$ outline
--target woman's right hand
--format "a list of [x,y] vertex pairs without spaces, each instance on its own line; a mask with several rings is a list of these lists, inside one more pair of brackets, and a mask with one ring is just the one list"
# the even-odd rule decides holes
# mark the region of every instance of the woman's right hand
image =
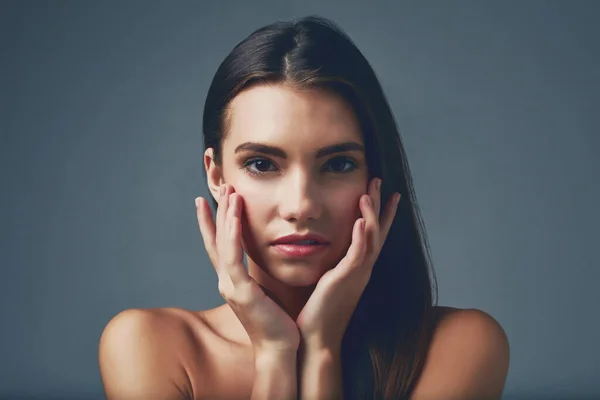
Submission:
[[243,198],[235,192],[231,185],[223,184],[218,204],[215,226],[209,204],[203,197],[196,199],[198,221],[206,250],[218,276],[218,289],[223,298],[230,306],[240,321],[249,336],[255,351],[297,351],[300,341],[300,335],[295,321],[263,291],[256,281],[249,275],[243,262],[243,253],[241,235],[241,215],[243,208]]

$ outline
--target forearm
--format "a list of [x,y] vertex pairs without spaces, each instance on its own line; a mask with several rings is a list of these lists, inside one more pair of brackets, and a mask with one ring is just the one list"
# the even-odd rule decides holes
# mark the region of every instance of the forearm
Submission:
[[305,348],[300,351],[300,374],[299,378],[300,388],[300,400],[307,400],[321,399],[325,400],[338,400],[342,399],[342,374],[340,350],[336,349],[323,348],[317,349]]
[[296,400],[298,388],[297,369],[297,351],[280,353],[268,352],[255,354],[255,366],[254,383],[250,400]]

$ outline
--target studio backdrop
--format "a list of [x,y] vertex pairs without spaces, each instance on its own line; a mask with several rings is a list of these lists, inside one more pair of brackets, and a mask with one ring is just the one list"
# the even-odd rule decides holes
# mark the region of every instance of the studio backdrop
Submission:
[[208,195],[202,162],[202,108],[213,73],[229,51],[252,31],[271,22],[314,14],[333,19],[350,35],[375,69],[393,110],[406,147],[420,209],[426,226],[437,280],[439,305],[485,310],[502,324],[510,340],[511,358],[504,398],[600,398],[599,258],[600,194],[600,23],[600,2],[590,1],[275,1],[3,1],[0,7],[0,302],[2,321],[0,332],[0,399],[99,399],[104,397],[98,365],[98,342],[105,324],[120,311],[130,308],[179,307],[201,311],[223,303],[198,227],[194,198]]

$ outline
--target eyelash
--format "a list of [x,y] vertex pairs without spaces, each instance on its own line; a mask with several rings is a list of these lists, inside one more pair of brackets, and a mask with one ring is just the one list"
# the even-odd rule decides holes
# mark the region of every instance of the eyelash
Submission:
[[[258,161],[265,161],[273,166],[275,164],[267,158],[259,157],[254,157],[246,160],[243,164],[242,169],[247,172],[253,175],[263,175],[273,171],[256,171],[249,168],[249,166]],[[350,164],[350,168],[344,171],[332,171],[335,173],[343,174],[351,172],[359,168],[358,167],[357,163],[351,159],[347,157],[340,156],[338,157],[334,157],[327,162],[330,163],[335,160],[340,160],[344,161],[349,164]]]

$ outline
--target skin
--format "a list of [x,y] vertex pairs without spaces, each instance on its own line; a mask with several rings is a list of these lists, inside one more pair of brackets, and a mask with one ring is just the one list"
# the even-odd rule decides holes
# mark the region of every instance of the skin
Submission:
[[[241,220],[241,240],[248,257],[248,275],[269,291],[292,320],[301,317],[308,300],[315,303],[309,310],[306,326],[315,326],[315,322],[330,319],[327,315],[314,316],[330,299],[341,297],[314,290],[321,278],[338,265],[350,249],[357,220],[364,216],[367,209],[359,200],[368,193],[377,199],[368,175],[364,152],[350,151],[316,159],[315,154],[319,148],[342,142],[364,143],[354,113],[341,98],[321,90],[297,90],[281,86],[257,86],[240,93],[231,103],[231,123],[223,147],[221,169],[214,164],[212,150],[208,149],[204,156],[210,194],[220,201],[219,187],[226,186],[236,193]],[[230,305],[226,303],[210,310],[192,311],[174,308],[126,310],[110,320],[101,338],[99,356],[103,383],[109,399],[134,398],[141,393],[151,393],[158,398],[231,399],[250,398],[255,375],[254,350],[249,335]],[[413,399],[444,398],[500,398],[508,368],[508,340],[500,325],[490,315],[478,310],[435,307],[434,336],[424,370],[414,392]],[[281,236],[304,231],[317,232],[329,240],[329,247],[317,256],[291,261],[273,251],[269,243]],[[281,148],[287,155],[286,159],[253,152],[235,153],[235,148],[247,141],[266,143]],[[254,171],[268,171],[261,175],[252,175],[244,166]],[[247,164],[251,158],[268,161]],[[363,289],[352,292],[357,299]],[[379,201],[373,207],[379,215]],[[385,237],[384,232],[379,238],[381,246]],[[143,342],[134,337],[145,337]]]
[[[218,200],[217,191],[219,186],[224,183],[232,186],[243,199],[242,234],[244,247],[248,256],[248,273],[260,284],[272,292],[287,312],[295,319],[310,296],[321,276],[339,262],[350,246],[353,226],[361,214],[358,199],[368,191],[368,174],[364,152],[351,151],[317,159],[314,155],[319,148],[343,142],[364,144],[358,123],[352,111],[342,99],[324,91],[298,91],[276,86],[259,86],[240,93],[231,103],[231,124],[222,148],[222,168],[217,168],[212,159],[212,150],[208,149],[205,156],[210,191]],[[318,232],[330,242],[327,250],[316,256],[293,260],[277,254],[270,245],[274,239],[293,233],[306,231]],[[249,151],[235,153],[236,146],[249,141],[269,144],[280,148],[288,155],[286,159]],[[255,162],[244,169],[244,163],[257,156],[266,161]],[[250,171],[269,171],[259,175],[253,175]]]

